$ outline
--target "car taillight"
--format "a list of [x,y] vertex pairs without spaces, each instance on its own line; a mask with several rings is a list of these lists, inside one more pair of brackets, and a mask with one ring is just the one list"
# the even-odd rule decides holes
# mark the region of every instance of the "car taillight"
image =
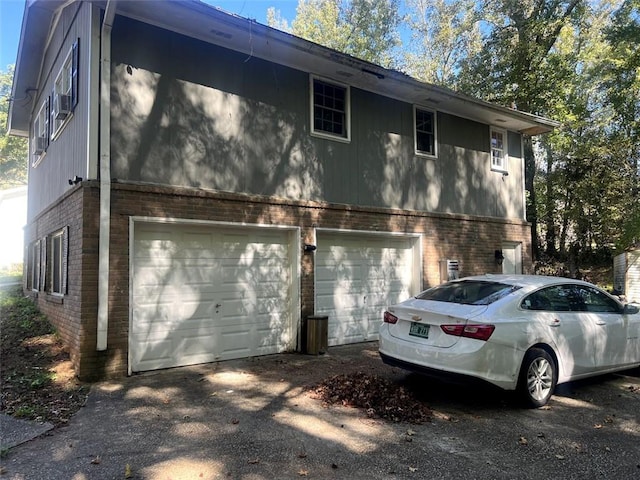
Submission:
[[383,318],[384,323],[395,324],[397,323],[398,319],[396,316],[385,310]]
[[485,341],[489,339],[495,329],[495,325],[482,324],[477,325],[442,325],[441,328],[446,334],[456,336],[466,337]]

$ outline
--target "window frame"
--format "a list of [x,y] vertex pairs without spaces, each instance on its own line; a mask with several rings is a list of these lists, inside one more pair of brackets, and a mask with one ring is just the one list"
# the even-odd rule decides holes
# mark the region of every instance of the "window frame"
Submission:
[[51,295],[56,296],[64,296],[67,292],[67,276],[68,254],[68,226],[61,229],[50,234],[48,238],[48,249],[49,258],[47,262],[48,273],[47,276],[48,290]]
[[[309,96],[310,106],[310,131],[312,136],[348,143],[351,141],[351,109],[350,86],[346,84],[314,75],[309,75],[310,92]],[[315,104],[316,82],[317,82],[344,90],[344,111],[334,110],[341,112],[343,117],[343,122],[344,134],[340,135],[325,130],[317,129],[315,125],[315,119],[316,107],[321,108],[330,108]]]
[[[508,134],[507,130],[498,127],[490,126],[489,145],[490,160],[491,170],[503,173],[508,172],[508,162],[509,158],[508,151]],[[500,134],[502,137],[502,148],[494,147],[493,139],[494,133]],[[498,151],[502,153],[500,163],[495,162],[494,151]]]
[[[414,154],[417,156],[431,158],[437,158],[438,150],[437,127],[437,111],[433,109],[424,107],[419,105],[413,105],[413,126],[414,148]],[[418,148],[418,111],[431,114],[432,118],[432,132],[422,132],[432,136],[432,152],[423,151]]]
[[[45,156],[50,143],[50,127],[49,123],[50,113],[50,96],[48,96],[43,101],[37,114],[34,119],[32,130],[31,147],[31,153],[34,158],[32,162],[32,167],[36,167]],[[43,138],[43,147],[41,151],[37,148],[38,142],[37,144],[39,138]]]
[[29,254],[28,289],[32,291],[40,291],[41,259],[41,240],[36,240],[29,245]]
[[[55,80],[51,98],[50,118],[49,122],[51,126],[51,138],[55,139],[64,128],[73,116],[74,110],[78,102],[78,88],[79,40],[77,40],[69,50]],[[69,97],[68,104],[68,108],[66,113],[60,113],[58,110],[58,104],[62,95]]]

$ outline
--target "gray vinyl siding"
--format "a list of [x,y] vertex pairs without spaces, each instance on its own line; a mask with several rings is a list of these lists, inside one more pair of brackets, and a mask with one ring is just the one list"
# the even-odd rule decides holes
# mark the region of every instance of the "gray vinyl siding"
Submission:
[[489,126],[443,113],[437,113],[438,145],[437,159],[414,155],[413,104],[351,88],[351,139],[348,143],[310,136],[309,73],[270,63],[243,53],[238,53],[118,16],[114,24],[112,54],[112,176],[121,180],[204,188],[224,191],[357,205],[512,218],[524,218],[519,134],[509,133],[509,176],[490,170]]
[[34,158],[30,153],[29,162],[28,218],[29,222],[71,188],[67,180],[77,175],[86,179],[87,159],[88,100],[89,92],[85,69],[90,59],[91,5],[86,3],[71,5],[63,11],[52,37],[44,59],[40,83],[35,100],[33,116],[35,116],[43,102],[53,91],[55,80],[75,41],[79,41],[79,80],[78,103],[71,117],[64,127],[50,143],[46,153],[35,168],[32,165]]

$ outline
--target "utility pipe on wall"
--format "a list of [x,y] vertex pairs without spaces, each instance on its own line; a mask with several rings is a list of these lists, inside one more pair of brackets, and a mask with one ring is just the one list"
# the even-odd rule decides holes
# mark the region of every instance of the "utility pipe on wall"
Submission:
[[98,283],[97,351],[103,351],[107,349],[108,324],[109,316],[109,294],[110,216],[110,197],[111,189],[110,156],[110,87],[111,65],[111,32],[115,14],[116,0],[107,0],[104,16],[101,28],[100,45],[100,116],[99,127],[100,131],[99,144],[100,201],[99,222],[99,250]]

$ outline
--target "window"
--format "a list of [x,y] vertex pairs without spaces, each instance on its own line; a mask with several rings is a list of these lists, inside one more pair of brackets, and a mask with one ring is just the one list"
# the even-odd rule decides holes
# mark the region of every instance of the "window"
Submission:
[[436,117],[435,112],[428,110],[422,109],[418,107],[414,107],[414,124],[415,130],[414,134],[415,140],[415,152],[419,155],[436,156]]
[[70,118],[78,100],[78,52],[79,54],[78,42],[76,42],[67,55],[61,69],[56,78],[52,95],[52,103],[50,113],[51,136],[54,138]]
[[559,285],[546,288],[533,293],[523,300],[522,304],[522,308],[530,310],[535,310],[579,312],[619,313],[621,309],[620,305],[613,299],[601,292],[591,287],[576,285]]
[[55,295],[62,295],[66,293],[67,273],[67,261],[68,227],[50,235],[48,243],[50,248],[50,252],[48,268],[49,274],[48,279],[48,286],[51,293]]
[[316,135],[329,137],[340,140],[350,141],[350,123],[349,119],[350,113],[350,92],[349,87],[311,77],[311,109],[312,113],[311,118],[311,132]]
[[40,289],[40,281],[41,259],[40,240],[32,243],[30,247],[28,261],[28,288],[36,291]]
[[491,138],[491,166],[492,170],[507,171],[507,155],[506,144],[507,136],[506,131],[493,128],[492,127],[490,132]]
[[468,280],[463,280],[446,283],[429,289],[416,296],[417,299],[472,305],[488,305],[506,296],[519,289],[520,287],[497,282]]
[[49,120],[50,98],[48,97],[43,102],[34,121],[32,134],[31,149],[33,157],[32,165],[35,167],[45,153],[49,145]]

